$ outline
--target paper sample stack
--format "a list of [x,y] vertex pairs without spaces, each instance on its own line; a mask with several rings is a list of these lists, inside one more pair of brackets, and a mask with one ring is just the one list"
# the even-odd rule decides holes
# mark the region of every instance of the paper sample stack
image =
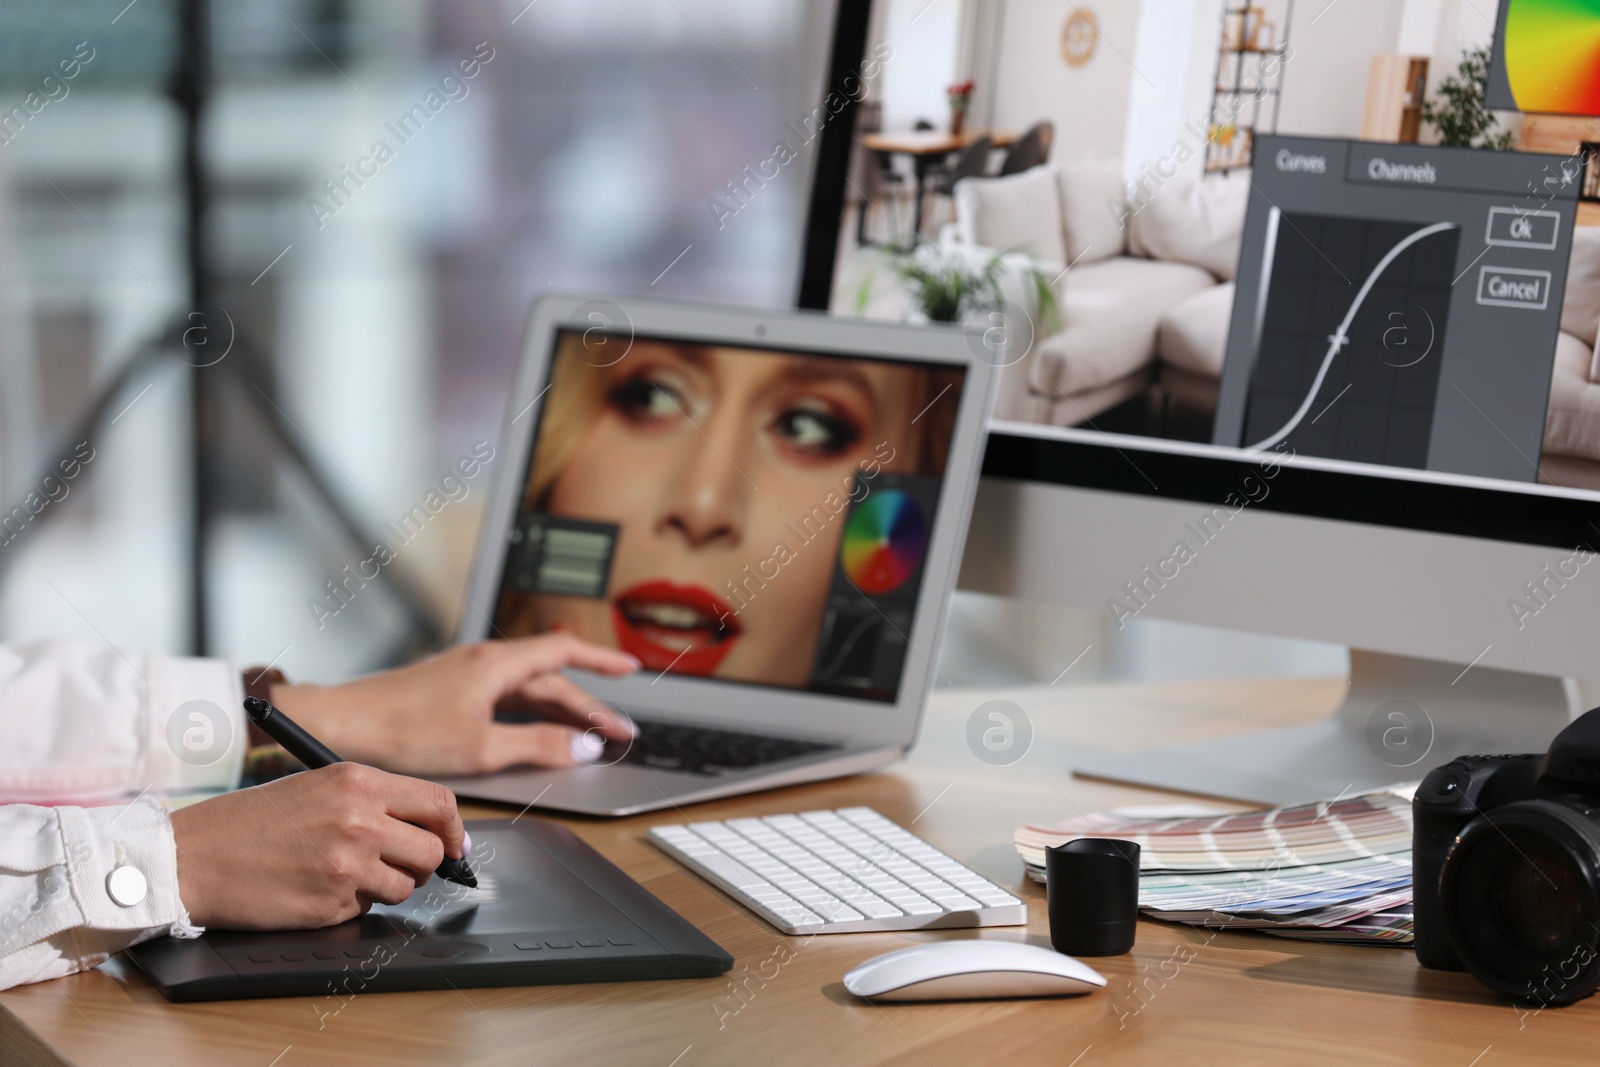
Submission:
[[1027,825],[1015,832],[1015,844],[1034,880],[1044,882],[1044,849],[1080,837],[1105,837],[1136,841],[1141,847],[1140,907],[1149,917],[1222,929],[1255,929],[1284,936],[1318,940],[1409,942],[1412,936],[1411,828],[1410,789],[1402,788],[1307,804],[1235,813],[1206,808],[1127,809],[1079,817],[1052,825]]

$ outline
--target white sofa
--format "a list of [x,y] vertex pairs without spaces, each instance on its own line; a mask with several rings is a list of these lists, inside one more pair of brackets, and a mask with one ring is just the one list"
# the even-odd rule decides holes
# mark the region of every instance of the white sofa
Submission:
[[[1061,311],[1062,329],[1038,340],[1028,358],[1004,374],[995,413],[1003,417],[1061,425],[1084,424],[1109,409],[1142,395],[1206,407],[1214,398],[1232,300],[1232,283],[1249,184],[1243,174],[1202,182],[1177,178],[1131,203],[1126,199],[1118,165],[1110,162],[1049,164],[1009,177],[967,179],[955,188],[956,221],[945,234],[946,243],[977,249],[1027,249],[1056,280],[1053,286]],[[1172,380],[1170,393],[1150,390],[1164,374]]]
[[1543,453],[1540,462],[1542,479],[1555,484],[1600,489],[1600,351],[1596,351],[1600,322],[1600,228],[1584,226],[1575,228],[1553,370]]

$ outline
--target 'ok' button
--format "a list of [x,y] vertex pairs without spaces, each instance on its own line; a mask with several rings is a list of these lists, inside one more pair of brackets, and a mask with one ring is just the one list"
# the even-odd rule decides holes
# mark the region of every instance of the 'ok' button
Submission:
[[1553,211],[1501,206],[1496,206],[1489,209],[1486,243],[1492,246],[1500,246],[1550,250],[1557,246],[1561,215]]
[[1480,272],[1476,302],[1481,305],[1540,310],[1547,308],[1552,275],[1549,271],[1484,266]]

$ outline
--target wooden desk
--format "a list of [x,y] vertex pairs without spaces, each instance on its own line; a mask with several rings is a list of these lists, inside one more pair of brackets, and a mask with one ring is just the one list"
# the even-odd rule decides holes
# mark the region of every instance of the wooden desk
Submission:
[[[922,941],[975,936],[961,931],[786,938],[653,850],[642,838],[646,827],[682,817],[672,812],[615,821],[564,821],[736,956],[732,980],[711,980],[360,995],[317,1025],[330,1003],[307,998],[171,1005],[119,960],[98,971],[0,994],[0,1063],[287,1067],[322,1064],[636,1064],[651,1067],[809,1063],[969,1067],[974,1064],[1251,1063],[1326,1065],[1389,1063],[1491,1067],[1506,1063],[1593,1063],[1600,1026],[1600,999],[1538,1013],[1522,1013],[1465,975],[1420,970],[1408,949],[1303,944],[1252,933],[1216,933],[1145,920],[1132,955],[1091,961],[1111,982],[1106,990],[1080,999],[872,1006],[845,994],[839,978],[869,956]],[[1063,770],[1077,756],[1306,721],[1331,712],[1342,692],[1337,678],[996,691],[942,690],[935,694],[919,748],[907,764],[887,773],[696,806],[686,813],[696,820],[868,803],[1026,898],[1030,926],[985,930],[982,937],[1047,944],[1047,918],[1040,888],[1025,882],[1010,837],[1019,822],[1153,800],[1160,794],[1072,778]],[[1031,718],[1036,737],[1026,758],[1005,770],[982,765],[964,747],[965,721],[978,704],[997,695],[1015,701]]]
[[916,187],[912,234],[914,240],[920,240],[924,197],[927,179],[932,169],[953,152],[967,147],[982,136],[988,136],[995,148],[1005,148],[1014,143],[1017,135],[1011,131],[977,129],[954,134],[948,131],[874,132],[863,134],[862,143],[865,149],[887,156],[899,154],[912,158]]

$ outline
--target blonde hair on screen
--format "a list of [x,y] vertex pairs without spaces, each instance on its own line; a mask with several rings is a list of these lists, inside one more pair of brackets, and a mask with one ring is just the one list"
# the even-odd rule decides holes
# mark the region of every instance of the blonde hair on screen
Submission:
[[584,335],[569,332],[560,339],[554,358],[550,390],[541,413],[534,466],[525,489],[522,510],[538,510],[551,485],[585,440],[589,429],[602,411],[611,379],[610,367],[596,365],[584,359]]

